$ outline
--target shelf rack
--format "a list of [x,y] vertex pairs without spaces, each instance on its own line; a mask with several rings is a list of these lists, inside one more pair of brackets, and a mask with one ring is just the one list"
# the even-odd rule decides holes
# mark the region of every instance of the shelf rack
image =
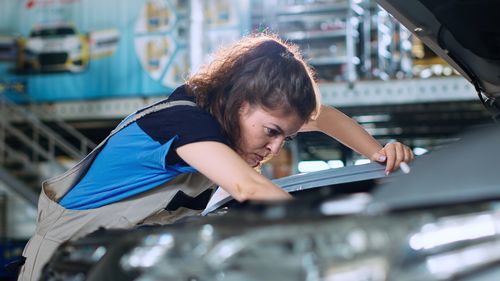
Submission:
[[361,61],[357,51],[360,40],[359,25],[363,17],[364,10],[361,3],[366,0],[293,1],[279,0],[267,1],[252,1],[252,30],[268,29],[279,34],[282,38],[299,46],[308,62],[315,69],[318,79],[328,81],[356,81],[359,77],[357,69]]

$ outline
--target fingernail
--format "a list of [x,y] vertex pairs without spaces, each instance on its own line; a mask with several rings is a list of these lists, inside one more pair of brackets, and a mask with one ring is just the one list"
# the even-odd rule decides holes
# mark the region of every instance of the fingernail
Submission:
[[378,157],[378,161],[385,161],[386,160],[386,156],[382,155],[381,155],[379,156]]
[[391,173],[390,172],[386,170],[385,173],[386,177],[387,176]]

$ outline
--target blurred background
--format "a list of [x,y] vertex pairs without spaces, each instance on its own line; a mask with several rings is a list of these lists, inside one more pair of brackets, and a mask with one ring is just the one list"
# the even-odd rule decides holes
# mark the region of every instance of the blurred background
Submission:
[[[307,61],[316,71],[324,103],[337,107],[360,123],[383,144],[396,139],[412,147],[416,155],[421,155],[454,140],[457,133],[468,127],[492,121],[481,105],[472,86],[393,18],[371,0],[139,0],[131,1],[109,0],[1,0],[0,5],[0,234],[2,249],[0,259],[6,261],[19,254],[24,242],[34,231],[36,215],[36,202],[42,180],[59,173],[76,163],[109,133],[121,119],[133,111],[167,96],[203,63],[209,62],[211,52],[248,34],[256,32],[274,32],[286,40],[298,45]],[[270,178],[279,178],[287,175],[366,163],[367,159],[319,133],[304,133],[285,145],[281,154],[263,167],[262,172]]]

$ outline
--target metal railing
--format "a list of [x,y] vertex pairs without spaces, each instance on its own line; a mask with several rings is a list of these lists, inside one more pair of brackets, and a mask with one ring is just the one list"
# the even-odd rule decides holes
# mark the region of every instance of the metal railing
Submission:
[[[96,145],[82,134],[47,110],[38,109],[34,111],[30,110],[30,101],[21,95],[21,103],[17,103],[11,98],[0,92],[0,170],[1,168],[0,179],[4,181],[12,191],[20,195],[29,202],[36,204],[33,194],[37,194],[38,190],[24,183],[23,179],[16,175],[15,170],[21,170],[25,173],[38,177],[40,182],[45,178],[62,172],[66,169],[59,159],[63,158],[78,161],[91,151]],[[8,169],[7,165],[16,162],[19,167]],[[48,168],[43,175],[40,168],[43,163]],[[41,119],[47,119],[51,121],[51,127],[45,124]],[[65,137],[72,139],[71,143]],[[38,182],[37,187],[41,185]]]
[[81,133],[73,127],[65,122],[54,114],[54,112],[46,109],[44,107],[38,106],[30,102],[29,111],[36,115],[41,120],[51,120],[52,124],[56,126],[65,132],[65,133],[70,135],[71,137],[79,142],[78,148],[81,155],[86,155],[96,147],[96,144]]

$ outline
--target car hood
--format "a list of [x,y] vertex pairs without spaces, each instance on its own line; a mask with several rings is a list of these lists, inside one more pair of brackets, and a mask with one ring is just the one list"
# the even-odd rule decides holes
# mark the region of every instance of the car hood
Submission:
[[500,177],[498,173],[498,160],[500,156],[499,142],[500,138],[500,124],[493,124],[483,127],[473,128],[461,135],[460,140],[446,146],[427,155],[422,156],[411,164],[411,172],[406,175],[399,173],[383,184],[378,186],[367,209],[378,211],[392,211],[406,209],[425,208],[439,206],[461,204],[500,199]]
[[500,1],[480,0],[469,1],[459,0],[444,0],[440,1],[430,0],[376,0],[378,3],[418,37],[438,55],[444,59],[474,85],[476,90],[480,91],[488,97],[487,102],[492,105],[494,111],[498,116],[500,109],[500,48],[500,17],[498,13],[500,6]]

